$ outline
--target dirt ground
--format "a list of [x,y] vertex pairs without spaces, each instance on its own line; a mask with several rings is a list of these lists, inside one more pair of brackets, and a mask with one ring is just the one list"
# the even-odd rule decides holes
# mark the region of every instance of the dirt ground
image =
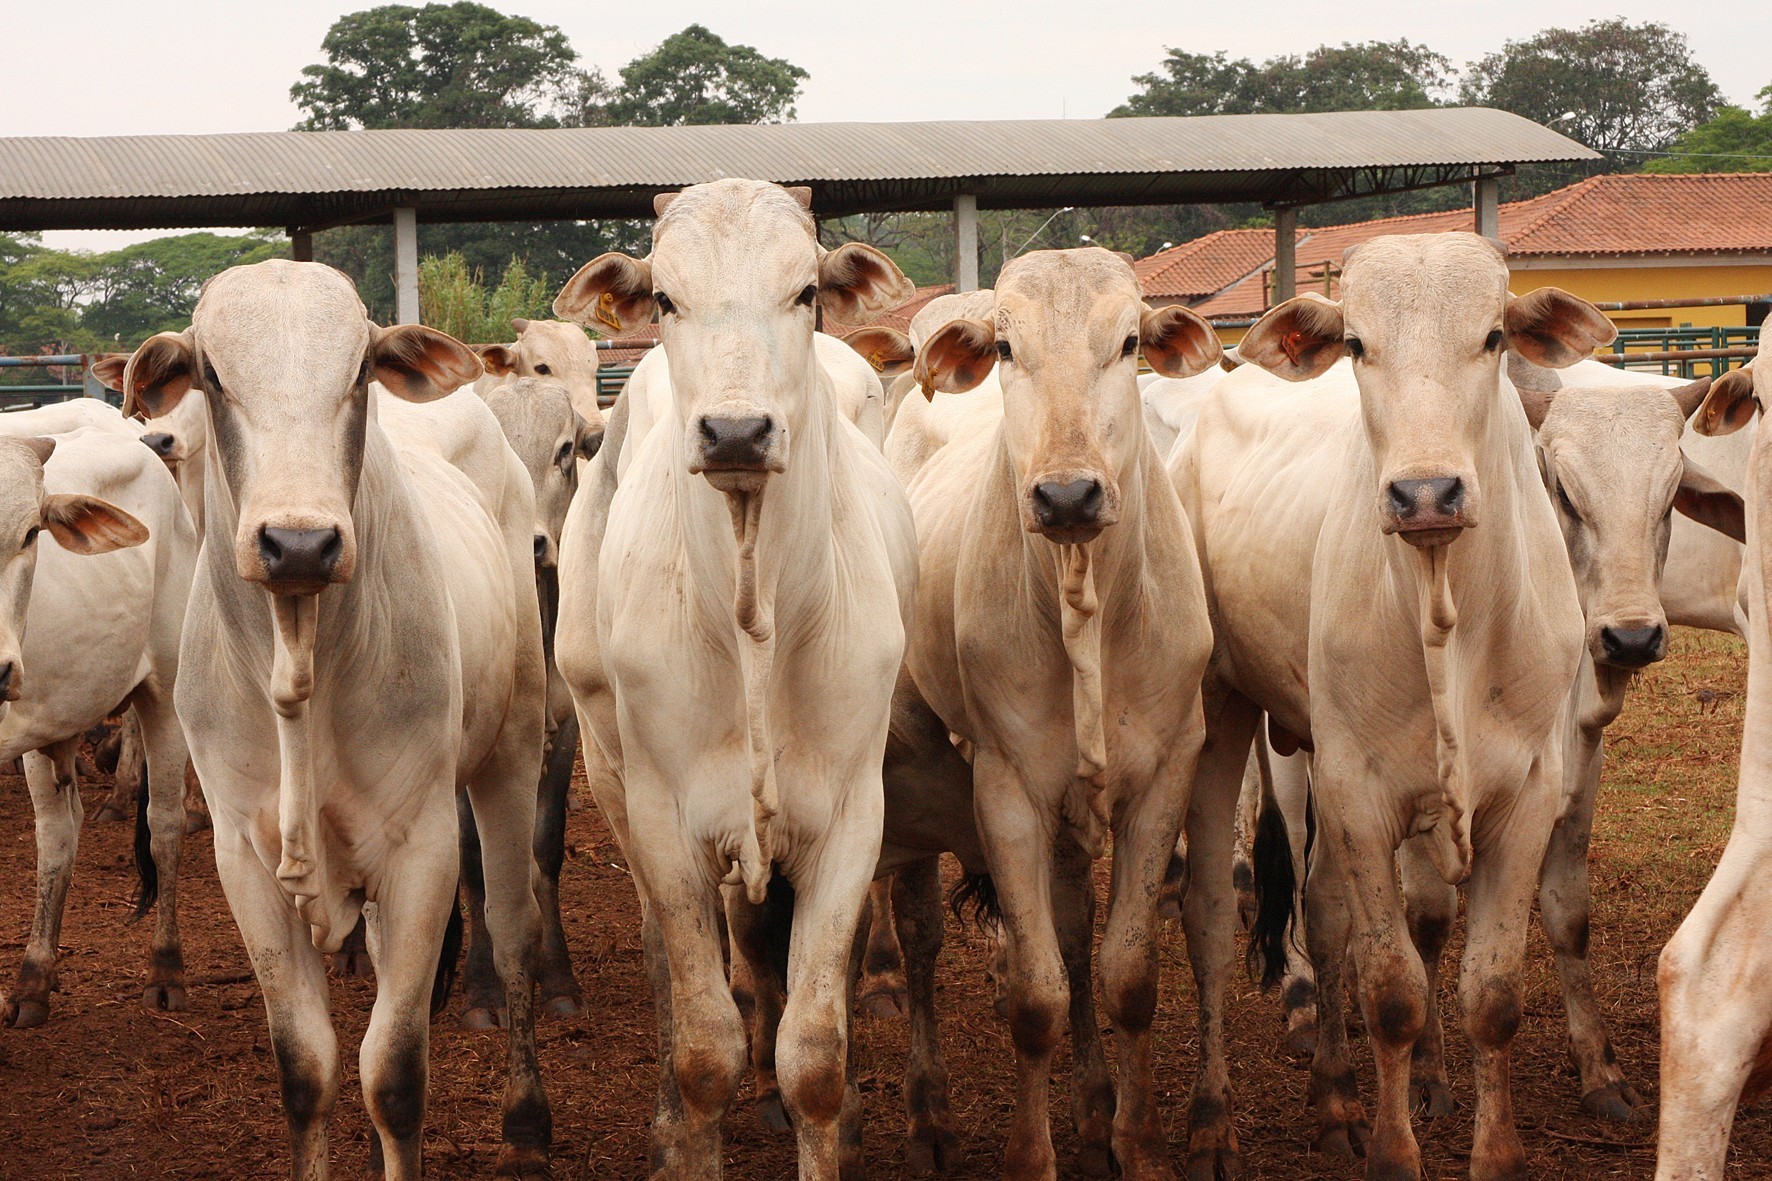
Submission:
[[[188,1013],[150,1013],[139,1006],[149,925],[124,926],[134,885],[128,826],[91,823],[85,829],[63,937],[61,987],[45,1029],[0,1031],[0,1179],[275,1178],[287,1170],[284,1128],[262,1006],[216,880],[207,833],[189,842],[180,894],[191,1003]],[[1652,1099],[1656,1090],[1656,954],[1707,880],[1729,828],[1744,691],[1745,648],[1729,638],[1682,631],[1671,659],[1644,674],[1614,732],[1593,857],[1595,973],[1618,1052],[1637,1088]],[[590,1012],[541,1024],[542,1065],[555,1116],[555,1179],[645,1177],[648,1114],[655,1081],[654,1043],[631,885],[605,827],[591,808],[573,817],[563,892],[569,935]],[[1653,1122],[1613,1125],[1582,1115],[1564,1044],[1561,1007],[1548,949],[1533,929],[1524,1022],[1514,1050],[1515,1099],[1534,1178],[1648,1178],[1653,1172]],[[953,1097],[966,1156],[951,1178],[995,1178],[1012,1098],[1009,1042],[985,982],[985,942],[950,923],[940,998]],[[1313,1156],[1306,1069],[1277,1056],[1278,1004],[1243,985],[1232,1005],[1232,1068],[1248,1179],[1359,1178],[1360,1163]],[[434,1025],[426,1175],[439,1179],[489,1176],[496,1152],[503,1035],[460,1030],[452,1012]],[[878,1179],[901,1175],[903,1022],[859,1017],[855,1026],[863,1066],[870,1171]],[[30,805],[21,778],[0,777],[0,981],[10,985],[29,925],[34,858]],[[1177,1165],[1184,1159],[1183,1121],[1195,1050],[1191,983],[1180,932],[1166,933],[1158,1068]],[[359,1176],[367,1159],[367,1130],[353,1065],[374,985],[342,978],[333,992],[347,1074],[331,1137],[337,1174]],[[1467,1169],[1472,1105],[1468,1049],[1456,1027],[1447,1035],[1457,1112],[1418,1129],[1429,1178],[1461,1178]],[[796,1175],[791,1141],[759,1127],[746,1092],[727,1121],[727,1176],[771,1181]],[[1772,1179],[1772,1110],[1764,1104],[1737,1117],[1731,1177]],[[1063,1173],[1075,1148],[1066,1117],[1054,1127]],[[1054,1112],[1064,1113],[1068,1058],[1059,1057]],[[1355,1052],[1369,1105],[1373,1070],[1360,1040]],[[1440,990],[1454,1012],[1455,945]],[[89,813],[104,785],[86,788]]]

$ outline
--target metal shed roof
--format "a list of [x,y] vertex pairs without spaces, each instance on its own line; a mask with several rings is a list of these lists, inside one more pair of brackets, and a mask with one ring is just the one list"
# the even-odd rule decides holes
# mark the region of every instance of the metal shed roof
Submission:
[[310,228],[386,217],[393,206],[414,206],[424,222],[649,217],[654,193],[733,175],[812,186],[815,211],[824,218],[874,210],[945,209],[958,193],[974,194],[981,208],[1251,201],[1287,206],[1506,173],[1517,163],[1595,159],[1595,153],[1556,132],[1510,113],[1478,107],[1391,112],[980,122],[854,123],[530,130],[405,130],[83,138],[0,138],[0,229],[42,229],[273,225]]

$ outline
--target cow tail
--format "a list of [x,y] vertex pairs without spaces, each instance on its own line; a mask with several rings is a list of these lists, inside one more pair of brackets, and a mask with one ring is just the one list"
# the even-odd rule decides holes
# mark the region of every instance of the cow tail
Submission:
[[149,807],[149,772],[145,766],[140,769],[136,793],[136,806],[134,840],[134,858],[139,887],[134,910],[129,922],[138,921],[150,911],[157,901],[159,887],[158,868],[153,858],[151,832],[148,815]]
[[947,894],[947,903],[956,920],[965,925],[969,920],[976,924],[995,927],[1000,924],[1002,914],[999,896],[992,877],[987,873],[964,873]]
[[1256,746],[1260,800],[1253,850],[1254,891],[1257,904],[1256,916],[1250,932],[1246,961],[1251,975],[1258,977],[1263,992],[1275,987],[1284,975],[1287,959],[1287,946],[1295,919],[1294,898],[1298,886],[1286,820],[1275,795],[1265,736],[1257,733]]

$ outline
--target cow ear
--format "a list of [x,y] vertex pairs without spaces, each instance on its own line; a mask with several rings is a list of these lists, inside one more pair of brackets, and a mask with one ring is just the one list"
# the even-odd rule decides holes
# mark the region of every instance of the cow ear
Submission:
[[1189,377],[1204,371],[1220,360],[1222,347],[1213,328],[1197,314],[1181,306],[1172,305],[1158,309],[1145,309],[1141,316],[1139,338],[1144,357],[1156,372],[1166,377]]
[[835,319],[845,323],[854,323],[903,304],[915,297],[915,288],[891,259],[873,247],[858,243],[848,243],[821,255],[818,266],[819,299],[825,311]]
[[991,325],[979,320],[963,318],[949,321],[929,337],[917,354],[913,376],[928,398],[936,391],[962,393],[977,387],[989,374],[997,359],[995,330]]
[[650,262],[616,253],[607,253],[585,264],[564,285],[552,304],[554,313],[564,319],[583,325],[617,333],[632,332],[653,319],[655,309]]
[[1745,507],[1741,496],[1723,484],[1697,464],[1682,454],[1683,470],[1674,498],[1674,507],[1684,515],[1737,541],[1745,543]]
[[1534,364],[1553,369],[1565,368],[1591,355],[1595,349],[1612,341],[1616,335],[1616,328],[1592,303],[1554,287],[1544,287],[1520,297],[1509,296],[1503,316],[1503,326],[1509,348]]
[[1715,379],[1692,421],[1694,429],[1701,434],[1712,436],[1730,434],[1751,422],[1755,412],[1759,409],[1755,394],[1755,380],[1752,364],[1727,372]]
[[575,410],[573,416],[575,427],[575,449],[578,456],[588,461],[596,455],[600,449],[606,430],[605,424],[600,422],[594,426]]
[[1286,301],[1263,315],[1238,344],[1237,351],[1241,358],[1289,381],[1303,381],[1319,376],[1340,359],[1345,351],[1344,324],[1340,305],[1313,292]]
[[102,386],[115,392],[122,392],[124,373],[131,354],[125,353],[101,355],[90,362],[88,371]]
[[40,465],[46,465],[56,450],[57,442],[55,438],[43,436],[33,436],[17,440],[31,451]]
[[126,418],[145,413],[149,417],[158,417],[169,412],[196,383],[196,359],[190,329],[180,333],[163,332],[150,338],[130,356],[125,366],[121,383],[124,400],[122,411]]
[[509,322],[511,329],[520,336],[528,327],[530,322],[527,318],[521,317],[512,317]]
[[809,186],[786,186],[786,191],[803,209],[810,211],[812,207],[813,191]]
[[92,555],[142,545],[149,537],[148,529],[136,517],[109,503],[92,496],[73,494],[54,494],[45,497],[42,510],[42,524],[63,548],[75,554]]
[[840,339],[865,359],[876,372],[885,377],[894,377],[910,368],[915,358],[915,350],[908,336],[892,328],[877,326],[853,331]]
[[510,374],[515,370],[518,358],[515,349],[510,346],[498,344],[480,346],[476,349],[486,374],[500,376]]
[[1704,401],[1713,382],[1713,377],[1705,377],[1689,384],[1668,391],[1679,406],[1682,419],[1689,419]]
[[418,325],[407,324],[386,328],[371,325],[372,337],[370,356],[374,379],[396,396],[411,402],[432,401],[478,379],[484,372],[478,355],[464,344],[437,330]]

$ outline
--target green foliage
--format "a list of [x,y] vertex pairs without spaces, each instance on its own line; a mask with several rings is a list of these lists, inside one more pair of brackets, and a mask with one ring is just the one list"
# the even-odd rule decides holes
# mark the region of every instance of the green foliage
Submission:
[[1258,64],[1248,59],[1230,59],[1226,53],[1198,54],[1170,47],[1158,70],[1132,79],[1143,89],[1110,113],[1110,117],[1312,112],[1342,110],[1398,110],[1435,106],[1451,84],[1452,70],[1447,57],[1401,38],[1394,42],[1379,41],[1320,46],[1304,55],[1281,55]]
[[512,257],[497,287],[487,289],[481,269],[472,269],[460,253],[423,257],[419,266],[419,295],[422,322],[467,343],[481,344],[510,340],[512,317],[539,319],[550,317],[554,287],[539,277],[531,277],[523,260]]
[[1673,155],[1652,161],[1642,171],[1654,173],[1745,172],[1772,171],[1772,85],[1756,94],[1762,105],[1758,116],[1741,107],[1723,106],[1712,119],[1680,135],[1668,149]]
[[574,67],[577,55],[560,29],[464,0],[452,4],[388,5],[344,15],[334,22],[321,44],[328,63],[306,66],[290,95],[307,116],[298,129],[327,130],[432,127],[491,128],[560,126],[583,109],[588,95],[601,91],[601,80]]
[[621,83],[601,113],[601,121],[613,125],[664,126],[717,124],[778,123],[792,120],[801,82],[810,75],[784,59],[766,57],[753,47],[729,44],[697,23],[665,39],[655,50],[629,63],[620,72]]

